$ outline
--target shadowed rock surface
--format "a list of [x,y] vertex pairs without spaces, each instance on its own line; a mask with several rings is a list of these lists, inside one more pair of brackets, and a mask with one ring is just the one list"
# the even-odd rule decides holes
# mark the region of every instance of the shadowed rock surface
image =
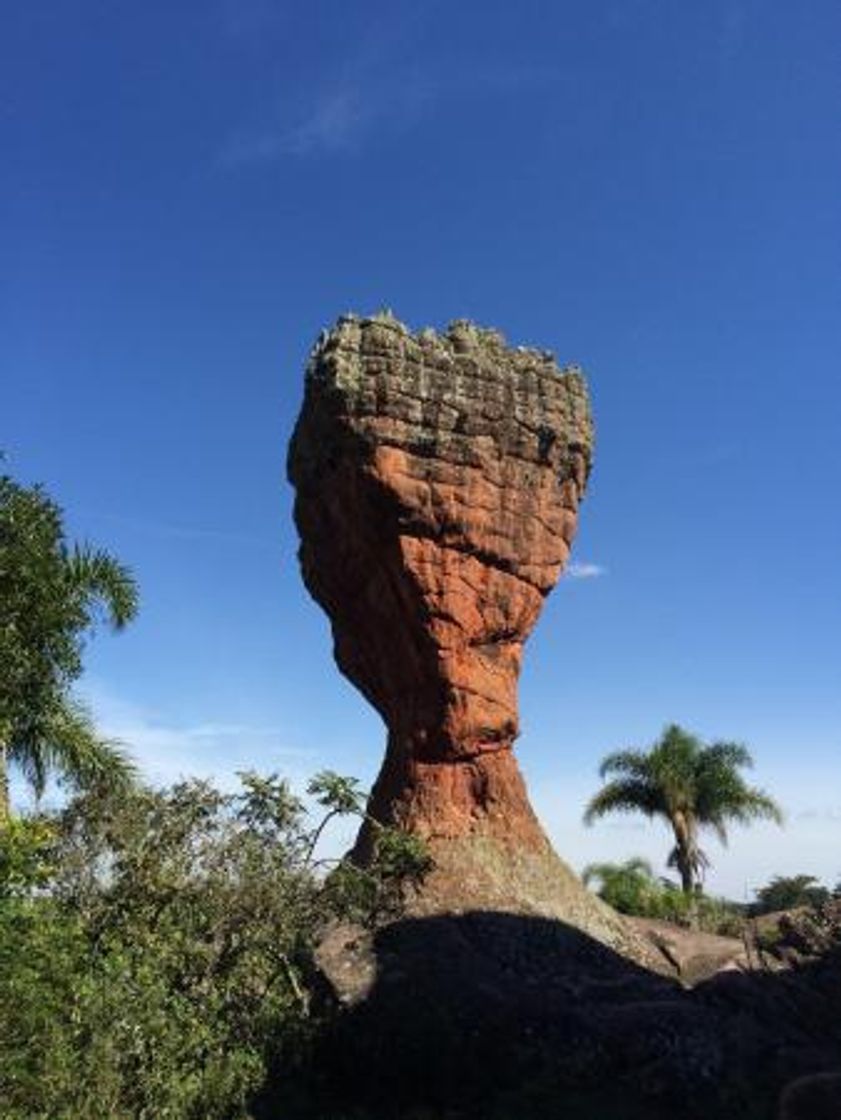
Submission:
[[[647,948],[618,918],[589,894],[552,850],[531,808],[511,747],[518,733],[517,685],[524,644],[567,560],[590,467],[593,435],[586,384],[578,368],[561,369],[546,351],[508,347],[500,334],[458,320],[441,335],[429,330],[414,334],[387,313],[370,319],[345,316],[316,344],[308,367],[304,405],[290,446],[289,476],[296,489],[295,518],[301,537],[300,560],[306,586],[331,618],[338,666],[379,711],[388,728],[387,753],[368,808],[373,819],[419,833],[428,842],[437,867],[413,905],[417,913],[480,909],[557,915],[608,943],[645,956]],[[364,861],[371,845],[370,828],[363,827],[354,854]]]
[[317,961],[336,1009],[317,1052],[308,1096],[299,1112],[287,1108],[280,1089],[269,1091],[256,1120],[315,1118],[371,1120],[625,1120],[813,1120],[836,1115],[841,1067],[841,966],[837,954],[790,971],[723,972],[692,989],[642,968],[570,925],[553,919],[488,911],[404,919],[372,932],[350,926],[335,928],[321,944]]

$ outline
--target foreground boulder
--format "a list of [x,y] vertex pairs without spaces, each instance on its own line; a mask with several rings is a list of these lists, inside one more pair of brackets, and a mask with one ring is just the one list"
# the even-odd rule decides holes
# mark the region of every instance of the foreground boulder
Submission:
[[[301,537],[300,560],[306,586],[331,618],[337,664],[380,713],[388,728],[387,753],[368,808],[372,820],[416,832],[427,840],[437,867],[414,904],[420,914],[482,909],[558,916],[609,944],[645,955],[643,943],[607,908],[591,895],[552,850],[532,810],[512,749],[519,730],[517,687],[524,644],[567,561],[591,464],[593,433],[586,383],[578,368],[559,369],[551,353],[508,345],[499,333],[458,320],[441,335],[429,330],[414,334],[387,313],[366,320],[347,315],[321,337],[310,358],[304,404],[289,450],[289,476],[296,489],[295,518]],[[358,837],[355,856],[364,861],[373,838],[369,824]]]
[[350,1116],[373,1120],[696,1120],[814,1120],[838,1116],[841,1051],[841,962],[835,953],[792,970],[726,970],[692,988],[653,973],[559,919],[487,911],[405,918],[374,930],[337,926],[321,943],[316,959],[322,979],[321,998],[333,1002],[320,1037],[299,1112],[292,1109],[282,1083],[272,1087],[254,1120],[310,1120]]

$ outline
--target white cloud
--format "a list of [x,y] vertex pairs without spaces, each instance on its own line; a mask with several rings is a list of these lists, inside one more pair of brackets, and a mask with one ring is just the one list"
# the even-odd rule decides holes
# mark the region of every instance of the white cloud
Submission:
[[[327,81],[316,71],[314,85],[298,90],[268,85],[262,125],[237,131],[222,147],[218,161],[224,166],[266,164],[282,158],[324,154],[331,155],[355,149],[374,132],[399,133],[412,126],[428,112],[446,103],[452,113],[458,113],[464,102],[474,97],[508,97],[519,91],[537,90],[568,80],[563,68],[513,65],[496,60],[465,56],[456,71],[417,62],[417,42],[431,28],[430,12],[422,5],[392,7],[387,16],[383,12],[357,39],[357,44],[335,68],[326,67]],[[246,22],[248,27],[264,25],[267,16],[257,1],[258,6]]]
[[293,126],[256,135],[238,137],[226,146],[222,154],[222,162],[228,164],[242,164],[266,162],[284,155],[303,155],[318,151],[332,153],[351,147],[368,122],[371,113],[364,110],[360,97],[352,90],[346,88],[321,97],[313,109]]
[[88,520],[110,526],[116,526],[144,536],[158,537],[167,540],[204,541],[277,549],[279,545],[279,537],[275,539],[266,534],[258,535],[252,533],[234,532],[227,529],[161,521],[143,518],[129,517],[91,510],[83,511]]
[[[290,782],[295,793],[302,799],[313,827],[321,820],[325,812],[305,793],[308,781],[318,770],[333,767],[314,750],[287,745],[280,728],[248,724],[215,722],[180,724],[140,705],[116,696],[99,683],[89,683],[79,692],[92,713],[100,733],[121,742],[139,769],[141,779],[154,787],[165,787],[188,778],[208,779],[224,793],[239,790],[238,772],[254,770],[262,774],[277,773]],[[320,859],[333,860],[340,858],[352,847],[359,825],[358,817],[348,816],[333,820],[320,838],[317,854]],[[36,806],[34,795],[17,770],[11,774],[11,798],[18,811],[33,811]],[[58,782],[51,780],[40,803],[41,808],[58,809],[65,803],[66,793]]]
[[89,686],[85,691],[85,698],[102,733],[121,741],[136,763],[145,779],[157,785],[165,785],[186,777],[209,777],[222,788],[233,788],[237,783],[236,772],[244,770],[278,771],[300,786],[319,766],[311,751],[286,743],[281,728],[235,723],[211,722],[180,724],[156,712],[115,696],[100,686]]
[[565,571],[566,578],[576,580],[580,580],[597,578],[606,574],[606,568],[598,564],[587,562],[576,563],[574,562],[568,565]]

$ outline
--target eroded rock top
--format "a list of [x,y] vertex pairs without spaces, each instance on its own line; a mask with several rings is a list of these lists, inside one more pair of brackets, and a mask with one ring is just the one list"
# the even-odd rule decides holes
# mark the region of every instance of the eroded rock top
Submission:
[[319,400],[319,408],[305,408],[290,452],[290,476],[298,488],[329,483],[330,470],[348,449],[341,436],[357,441],[356,455],[378,453],[385,469],[403,475],[403,527],[451,547],[477,552],[493,564],[516,574],[545,592],[554,583],[575,529],[575,511],[590,469],[593,429],[586,384],[578,366],[559,367],[550,351],[507,345],[500,331],[480,328],[465,320],[454,320],[442,334],[428,328],[415,333],[387,312],[368,318],[343,315],[332,330],[323,332],[312,353],[307,372],[307,400]]

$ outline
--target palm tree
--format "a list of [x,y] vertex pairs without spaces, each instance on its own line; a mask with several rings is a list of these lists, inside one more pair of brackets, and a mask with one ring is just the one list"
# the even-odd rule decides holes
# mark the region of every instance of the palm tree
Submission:
[[120,630],[137,615],[138,589],[130,570],[108,553],[87,545],[69,547],[65,540],[61,511],[40,487],[25,488],[5,475],[0,477],[0,826],[10,815],[8,771],[10,764],[17,766],[39,795],[43,791],[48,773],[55,770],[62,779],[77,787],[106,781],[118,786],[131,778],[132,767],[117,744],[97,736],[89,714],[72,698],[71,686],[82,670],[83,640],[98,620],[106,621],[114,630]]
[[128,788],[135,779],[136,772],[133,764],[118,742],[98,735],[89,712],[77,701],[68,699],[58,704],[29,736],[11,741],[0,749],[0,827],[9,820],[11,813],[8,774],[8,765],[16,765],[39,799],[42,796],[50,773],[56,773],[64,784],[76,789],[106,788],[112,791]]
[[717,742],[707,745],[676,724],[671,724],[648,751],[626,750],[608,755],[602,762],[599,773],[602,779],[615,774],[590,801],[583,816],[586,825],[612,812],[641,812],[650,817],[659,816],[668,822],[674,832],[675,844],[667,863],[679,871],[683,892],[690,895],[701,889],[704,871],[710,861],[698,845],[698,833],[704,827],[712,829],[723,844],[727,843],[727,823],[745,824],[764,817],[782,825],[782,811],[775,801],[761,790],[747,785],[738,770],[752,765],[751,755],[743,745],[729,742]]
[[97,612],[102,613],[114,631],[121,630],[136,617],[139,601],[137,584],[131,570],[106,551],[87,545],[76,545],[65,554],[65,569],[68,593],[78,601],[85,614],[86,622],[90,622]]

